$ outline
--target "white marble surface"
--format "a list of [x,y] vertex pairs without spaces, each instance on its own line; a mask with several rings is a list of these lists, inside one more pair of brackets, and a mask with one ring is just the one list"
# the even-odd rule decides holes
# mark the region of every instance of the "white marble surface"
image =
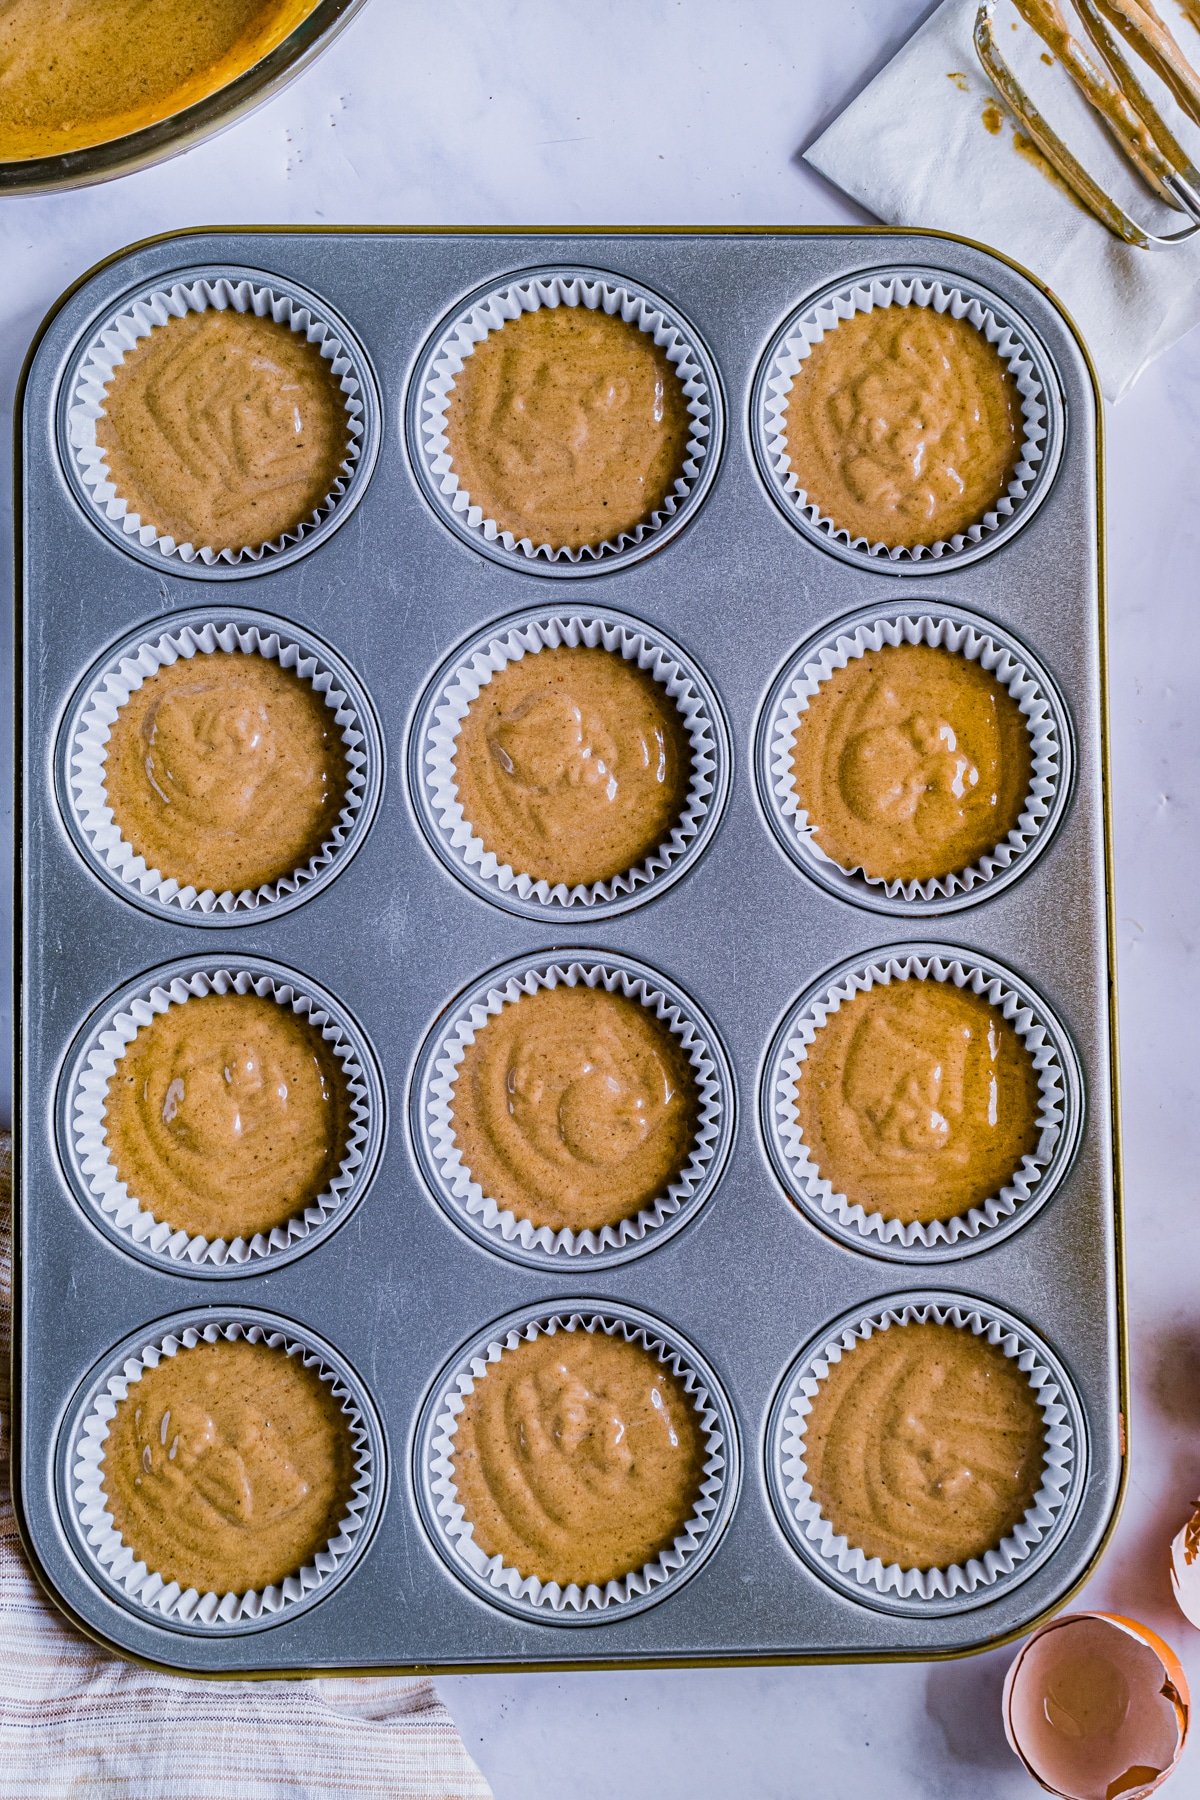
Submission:
[[[327,57],[252,119],[172,164],[86,193],[0,202],[0,394],[8,408],[28,337],[61,289],[101,256],[149,233],[208,222],[827,223],[857,216],[796,155],[930,8],[919,0],[597,0],[565,6],[554,0],[374,0]],[[1200,514],[1194,500],[1200,432],[1200,333],[1161,360],[1109,420],[1113,731],[1130,1310],[1134,1387],[1132,1479],[1122,1524],[1085,1602],[1132,1612],[1161,1629],[1200,1675],[1200,1638],[1173,1609],[1166,1572],[1167,1541],[1200,1485],[1200,1112],[1196,1087],[1200,1056],[1200,833],[1195,794],[1200,775],[1200,663],[1195,626],[1200,597]],[[1035,1791],[1004,1747],[996,1708],[1006,1652],[963,1663],[905,1667],[458,1678],[441,1685],[500,1800],[730,1800],[960,1799],[1009,1800]],[[1171,1792],[1200,1795],[1200,1751],[1192,1750]]]

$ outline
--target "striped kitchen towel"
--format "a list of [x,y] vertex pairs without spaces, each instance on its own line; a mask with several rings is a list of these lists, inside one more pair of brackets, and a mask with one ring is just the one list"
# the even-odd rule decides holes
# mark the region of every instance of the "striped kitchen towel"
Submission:
[[112,1657],[75,1632],[42,1594],[23,1559],[11,1502],[9,1468],[10,1149],[6,1136],[0,1140],[0,1800],[120,1796],[137,1800],[490,1800],[490,1792],[430,1682],[382,1678],[215,1684],[157,1674]]

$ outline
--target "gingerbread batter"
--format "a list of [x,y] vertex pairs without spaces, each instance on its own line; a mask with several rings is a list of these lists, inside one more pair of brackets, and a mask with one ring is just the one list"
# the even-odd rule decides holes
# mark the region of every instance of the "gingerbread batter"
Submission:
[[910,1323],[876,1331],[840,1357],[818,1388],[805,1427],[804,1451],[808,1480],[823,1517],[863,1555],[905,1568],[930,1569],[962,1564],[997,1546],[1024,1517],[1041,1484],[1045,1453],[1045,1424],[1030,1380],[1004,1351],[968,1329],[948,1325]]
[[5,0],[0,6],[0,160],[18,160],[62,154],[111,141],[160,122],[220,90],[260,61],[315,9],[320,0],[65,0]]
[[344,1157],[349,1128],[349,1093],[343,1067],[315,1026],[269,996],[229,993],[198,996],[173,1005],[141,1029],[118,1061],[106,1091],[105,1131],[110,1159],[131,1195],[159,1221],[209,1240],[247,1238],[285,1223],[326,1189]]
[[218,651],[177,660],[148,677],[121,708],[111,729],[104,765],[105,795],[123,837],[150,867],[185,886],[237,893],[276,881],[303,867],[321,847],[339,818],[347,788],[347,758],[334,714],[310,683],[265,655]]
[[879,984],[842,1003],[812,1039],[795,1088],[798,1119],[810,1157],[835,1190],[868,1212],[907,1222],[951,1219],[999,1192],[1039,1144],[1039,1089],[1032,1058],[1012,1025],[986,998],[947,982],[910,978]]
[[267,545],[311,519],[338,480],[350,443],[345,397],[320,348],[285,324],[249,313],[214,308],[173,318],[141,339],[115,369],[104,396],[104,414],[96,422],[96,435],[117,493],[142,520],[163,535],[199,548],[239,550]]
[[665,1193],[688,1159],[696,1131],[697,1099],[693,1069],[678,1039],[648,1006],[625,996],[583,986],[559,986],[520,996],[487,1021],[466,1049],[453,1094],[454,1135],[464,1164],[489,1198],[536,1226],[579,1231],[617,1224]]
[[105,1444],[101,1478],[108,1509],[123,1540],[150,1570],[204,1594],[259,1592],[301,1569],[337,1535],[353,1487],[354,1452],[347,1418],[327,1382],[295,1356],[260,1343],[221,1339],[167,1356],[131,1384],[112,1421]]
[[691,428],[685,393],[672,363],[650,334],[614,315],[562,304],[524,313],[487,336],[466,360],[451,389],[445,427],[453,469],[474,505],[519,540],[577,549],[614,539],[648,519],[672,492],[683,467]]
[[454,1437],[453,1466],[457,1495],[481,1550],[544,1582],[604,1584],[641,1568],[674,1542],[694,1511],[703,1473],[706,1444],[697,1414],[680,1381],[649,1351],[624,1339],[578,1329],[528,1338],[489,1366],[466,1399]]
[[944,649],[921,643],[885,647],[854,659],[823,682],[799,717],[791,751],[795,792],[814,829],[816,843],[836,864],[882,880],[930,880],[967,868],[1004,841],[1018,822],[1028,795],[1032,766],[1029,731],[1016,700],[978,662]]
[[455,758],[456,789],[467,823],[500,862],[539,879],[571,886],[607,880],[635,866],[667,840],[683,808],[692,776],[690,750],[681,713],[665,689],[635,664],[606,649],[566,646],[532,653],[501,668],[471,704],[459,732]]
[[855,314],[822,336],[794,376],[785,414],[788,463],[807,499],[852,536],[893,547],[929,545],[965,531],[1003,498],[1019,462],[1023,433],[1020,392],[996,350],[970,322],[925,307],[894,305]]

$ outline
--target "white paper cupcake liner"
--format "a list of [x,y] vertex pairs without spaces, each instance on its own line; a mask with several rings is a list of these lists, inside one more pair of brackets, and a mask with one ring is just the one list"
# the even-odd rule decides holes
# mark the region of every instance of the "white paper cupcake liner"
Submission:
[[[532,269],[481,290],[447,323],[437,329],[410,388],[408,422],[410,457],[425,495],[445,524],[477,550],[509,565],[547,575],[588,575],[630,564],[672,538],[697,511],[717,469],[723,431],[720,384],[709,353],[693,327],[664,300],[647,288],[586,267]],[[650,335],[676,369],[688,403],[691,427],[684,465],[659,509],[632,530],[598,544],[577,549],[520,539],[485,514],[458,482],[445,429],[450,391],[475,345],[523,313],[562,305],[615,314]]]
[[[91,520],[114,542],[145,562],[204,577],[245,576],[290,562],[322,542],[349,514],[366,488],[379,447],[379,406],[377,390],[365,351],[332,308],[295,283],[250,269],[192,269],[124,298],[94,330],[76,358],[63,390],[60,438],[63,460],[74,491]],[[210,310],[232,310],[274,320],[317,346],[339,384],[347,406],[348,448],[337,478],[325,499],[306,520],[267,544],[231,549],[179,542],[130,510],[113,481],[95,430],[113,374],[137,343],[173,319]]]
[[[1001,545],[1029,519],[1048,490],[1062,447],[1062,406],[1048,360],[1030,327],[988,290],[946,273],[906,267],[868,271],[805,300],[777,333],[759,369],[754,388],[752,431],[756,456],[767,487],[789,521],[815,542],[850,563],[873,562],[901,574],[923,565],[969,562]],[[817,342],[854,314],[891,306],[929,307],[969,321],[994,346],[1015,381],[1021,397],[1024,433],[1019,462],[1005,493],[983,517],[964,532],[926,544],[888,545],[850,534],[811,501],[791,469],[787,440],[787,406],[795,375]]]
[[[547,613],[534,610],[500,622],[477,635],[439,670],[426,690],[410,741],[409,771],[414,803],[432,848],[450,870],[483,897],[526,916],[542,918],[549,912],[581,911],[593,917],[623,911],[663,891],[695,862],[716,829],[728,794],[730,770],[729,734],[715,693],[695,664],[666,635],[618,612]],[[562,646],[603,648],[649,672],[676,704],[690,743],[692,771],[683,809],[667,840],[637,865],[609,880],[579,885],[553,884],[501,862],[476,836],[459,803],[455,772],[456,739],[471,704],[497,671],[527,655]]]
[[[510,1613],[548,1625],[594,1624],[628,1616],[660,1601],[691,1577],[716,1547],[734,1506],[740,1473],[737,1434],[731,1407],[712,1370],[691,1344],[660,1321],[631,1307],[583,1300],[527,1308],[498,1322],[453,1359],[426,1403],[418,1438],[415,1487],[424,1522],[436,1549],[453,1572],[480,1597]],[[488,1367],[524,1339],[576,1329],[619,1336],[650,1351],[681,1381],[694,1404],[706,1438],[707,1454],[695,1510],[670,1546],[647,1565],[603,1586],[545,1583],[485,1554],[474,1542],[473,1529],[457,1497],[453,1466],[454,1440],[464,1401]]]
[[[365,1193],[377,1166],[384,1137],[384,1096],[378,1064],[362,1030],[330,995],[305,977],[275,964],[249,958],[229,963],[190,959],[161,968],[126,988],[101,1007],[85,1027],[60,1082],[58,1109],[60,1150],[72,1187],[89,1216],[116,1245],[158,1268],[195,1277],[234,1276],[263,1273],[313,1248],[344,1220]],[[347,1138],[339,1168],[327,1189],[270,1232],[230,1240],[192,1235],[154,1218],[118,1174],[106,1138],[106,1087],[126,1050],[141,1029],[172,1007],[215,992],[267,996],[317,1029],[340,1063],[348,1089]]]
[[[1065,705],[1050,678],[1023,646],[999,627],[960,608],[949,606],[896,607],[854,613],[809,640],[792,656],[777,679],[759,724],[756,761],[760,798],[777,837],[792,860],[821,885],[856,904],[895,914],[956,910],[995,894],[1023,874],[1053,836],[1070,796],[1074,746]],[[790,765],[798,722],[825,681],[858,657],[902,644],[924,644],[953,652],[979,664],[1011,695],[1026,720],[1031,758],[1030,779],[1021,814],[1002,842],[968,867],[928,880],[885,880],[836,863],[821,847],[819,830],[799,802]]]
[[[1025,1224],[1052,1196],[1068,1170],[1078,1144],[1083,1114],[1082,1076],[1070,1038],[1046,1002],[1012,972],[986,956],[947,945],[898,945],[839,966],[803,995],[784,1018],[769,1055],[762,1090],[764,1132],[775,1168],[788,1194],[815,1224],[849,1246],[898,1261],[935,1262],[983,1251]],[[1038,1143],[998,1193],[947,1221],[905,1223],[849,1202],[812,1161],[799,1121],[795,1089],[808,1049],[832,1012],[874,986],[909,979],[948,982],[987,998],[1011,1025],[1029,1052],[1039,1084]]]
[[[364,841],[376,813],[383,780],[383,743],[372,705],[356,677],[328,647],[302,629],[260,613],[240,611],[233,615],[198,611],[178,616],[167,630],[134,632],[102,657],[81,682],[59,740],[56,774],[60,800],[70,835],[95,873],[124,898],[157,915],[204,925],[234,925],[287,911],[318,893],[339,875]],[[267,884],[237,892],[184,885],[150,866],[124,837],[109,805],[105,784],[107,751],[113,725],[132,693],[160,669],[179,660],[221,652],[258,655],[275,661],[308,683],[324,701],[339,731],[346,756],[347,784],[340,811],[319,848],[303,866]]]
[[[925,1292],[888,1298],[859,1313],[847,1314],[806,1348],[788,1373],[775,1400],[768,1429],[768,1474],[777,1517],[791,1545],[823,1579],[850,1597],[887,1611],[927,1617],[961,1612],[992,1601],[1031,1575],[1057,1546],[1072,1520],[1086,1477],[1086,1441],[1082,1408],[1067,1373],[1039,1337],[1011,1314],[974,1297]],[[876,1331],[920,1323],[946,1324],[975,1333],[1003,1350],[1028,1377],[1043,1414],[1046,1447],[1041,1485],[1022,1520],[996,1547],[965,1563],[927,1570],[907,1569],[867,1556],[836,1531],[820,1511],[807,1479],[805,1456],[806,1423],[814,1398],[833,1364]]]
[[[488,1249],[537,1267],[575,1262],[592,1266],[624,1262],[648,1252],[691,1221],[712,1193],[724,1168],[733,1136],[734,1088],[728,1060],[713,1027],[691,1000],[657,972],[629,958],[580,950],[535,959],[521,958],[490,974],[439,1020],[422,1053],[413,1089],[412,1128],[416,1152],[436,1199],[452,1220]],[[488,1020],[526,995],[559,986],[599,988],[640,1002],[666,1025],[686,1052],[695,1078],[699,1106],[695,1136],[686,1165],[663,1193],[619,1224],[578,1231],[533,1225],[487,1195],[463,1162],[455,1134],[454,1093],[465,1051]]]
[[[77,1546],[92,1575],[116,1601],[158,1624],[200,1633],[238,1633],[270,1626],[321,1601],[350,1571],[365,1550],[381,1508],[384,1489],[383,1436],[375,1410],[359,1378],[333,1349],[303,1327],[250,1308],[179,1316],[130,1338],[113,1354],[78,1404],[60,1439],[59,1493]],[[119,1534],[102,1489],[102,1469],[106,1439],[118,1406],[145,1372],[166,1358],[221,1340],[261,1343],[300,1359],[327,1382],[347,1417],[355,1459],[353,1486],[337,1534],[312,1560],[276,1586],[239,1593],[201,1593],[166,1580],[140,1560]]]

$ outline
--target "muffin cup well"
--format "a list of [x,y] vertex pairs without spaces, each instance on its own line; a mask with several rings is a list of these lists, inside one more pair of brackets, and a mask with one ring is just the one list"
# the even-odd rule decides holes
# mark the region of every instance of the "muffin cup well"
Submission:
[[[734,1414],[716,1376],[694,1347],[670,1326],[642,1311],[621,1304],[574,1299],[525,1308],[495,1323],[457,1354],[438,1378],[424,1406],[415,1444],[414,1489],[424,1524],[436,1550],[453,1573],[485,1601],[519,1617],[555,1625],[595,1624],[626,1617],[660,1601],[683,1585],[715,1549],[735,1505],[741,1469]],[[695,1406],[706,1438],[707,1453],[700,1490],[692,1515],[669,1548],[641,1568],[603,1586],[545,1583],[483,1553],[473,1540],[473,1529],[457,1497],[453,1467],[454,1440],[464,1400],[487,1367],[524,1340],[559,1331],[601,1332],[643,1346],[682,1382]]]
[[[216,959],[188,959],[164,966],[122,989],[92,1015],[78,1038],[60,1080],[56,1111],[60,1154],[72,1189],[91,1220],[119,1247],[157,1268],[193,1277],[220,1277],[264,1273],[312,1249],[342,1223],[367,1190],[378,1164],[385,1136],[384,1089],[376,1058],[360,1027],[330,994],[303,975],[262,959],[248,958],[225,964]],[[267,996],[317,1028],[339,1061],[348,1087],[348,1133],[340,1165],[328,1188],[280,1226],[248,1238],[211,1239],[174,1229],[145,1210],[112,1163],[105,1135],[106,1091],[124,1052],[140,1030],[171,1007],[211,993]]]
[[[850,959],[820,978],[787,1012],[769,1051],[762,1087],[762,1125],[771,1160],[788,1195],[814,1224],[850,1247],[896,1261],[932,1263],[983,1251],[1021,1227],[1051,1198],[1069,1168],[1080,1138],[1084,1106],[1082,1077],[1071,1039],[1046,1002],[1014,973],[985,955],[948,945],[921,943],[892,946],[867,957]],[[987,998],[1013,1027],[1031,1056],[1039,1088],[1038,1144],[998,1193],[954,1218],[929,1222],[892,1220],[847,1200],[811,1161],[798,1118],[794,1088],[808,1049],[831,1013],[872,987],[909,979],[948,982]]]
[[[731,757],[728,730],[715,693],[696,665],[666,635],[624,614],[605,609],[576,613],[529,611],[508,618],[476,635],[448,659],[427,686],[409,739],[409,775],[414,805],[432,848],[447,868],[477,893],[508,910],[536,918],[568,912],[593,918],[624,911],[662,892],[698,858],[717,827],[729,790]],[[650,673],[676,704],[690,743],[693,771],[683,810],[668,839],[640,863],[609,880],[569,887],[539,879],[501,862],[474,833],[458,801],[454,762],[458,734],[471,704],[497,671],[524,656],[563,646],[606,649]]]
[[[932,269],[901,267],[863,272],[807,298],[776,333],[758,369],[753,390],[751,434],[760,471],[769,492],[791,523],[820,547],[853,564],[875,565],[901,575],[925,565],[961,566],[995,550],[1026,523],[1048,491],[1062,451],[1063,413],[1060,391],[1047,354],[1028,325],[986,287]],[[787,441],[787,404],[796,373],[817,342],[852,315],[892,306],[922,306],[968,320],[994,346],[1016,383],[1021,399],[1024,433],[1018,464],[1006,491],[983,517],[962,532],[929,544],[889,545],[853,535],[811,502],[791,469]]]
[[[851,1598],[878,1609],[913,1616],[943,1616],[988,1603],[1032,1575],[1060,1543],[1073,1518],[1085,1482],[1087,1458],[1084,1416],[1072,1383],[1054,1354],[1024,1322],[989,1302],[948,1293],[920,1292],[894,1296],[860,1312],[847,1313],[811,1342],[788,1371],[773,1403],[768,1430],[768,1480],[778,1520],[790,1544],[823,1580]],[[865,1556],[822,1515],[807,1480],[805,1457],[806,1422],[815,1396],[833,1364],[876,1331],[922,1323],[946,1324],[972,1332],[1003,1350],[1029,1378],[1043,1415],[1046,1448],[1041,1485],[1022,1521],[994,1548],[968,1562],[930,1570],[908,1569]]]
[[[197,268],[126,295],[91,333],[76,355],[60,393],[59,448],[71,486],[88,517],[118,546],[148,563],[206,579],[244,577],[291,562],[328,538],[360,501],[377,457],[380,435],[378,391],[365,350],[333,308],[297,284],[277,276],[242,268]],[[336,481],[312,515],[269,543],[232,549],[181,543],[132,512],[111,479],[103,448],[96,441],[96,421],[103,415],[106,390],[116,370],[139,341],[174,318],[213,310],[229,310],[274,320],[318,347],[346,401],[348,446]]]
[[[658,295],[641,285],[593,269],[572,266],[529,269],[480,290],[435,330],[409,388],[407,427],[410,459],[425,496],[446,525],[473,548],[506,565],[547,576],[585,576],[628,565],[655,550],[681,530],[699,507],[717,470],[723,434],[723,410],[719,380],[709,352],[693,326]],[[651,336],[675,367],[687,400],[691,426],[685,461],[670,492],[648,520],[611,540],[577,549],[518,539],[475,505],[454,472],[445,429],[450,390],[476,345],[524,313],[563,305],[614,314]]]
[[[757,726],[756,773],[761,803],[780,845],[801,870],[837,896],[869,909],[901,915],[957,910],[992,896],[1023,874],[1052,838],[1069,801],[1074,764],[1073,740],[1067,708],[1053,681],[1027,649],[1007,631],[957,606],[928,604],[865,609],[842,618],[806,641],[789,659],[773,685]],[[985,668],[1017,703],[1028,725],[1031,777],[1019,819],[1004,840],[970,866],[927,881],[884,879],[838,864],[820,848],[819,834],[796,793],[791,766],[793,742],[799,720],[824,682],[859,656],[904,644],[924,644],[961,655]]]
[[[141,1329],[105,1358],[78,1395],[59,1436],[56,1480],[64,1521],[87,1571],[115,1601],[157,1624],[184,1631],[233,1635],[263,1628],[292,1617],[321,1600],[349,1573],[365,1551],[382,1507],[386,1477],[383,1432],[371,1398],[354,1370],[333,1348],[303,1326],[255,1309],[226,1308],[183,1314]],[[347,1418],[355,1457],[354,1481],[338,1533],[313,1559],[277,1585],[238,1594],[184,1590],[140,1561],[118,1532],[101,1487],[104,1445],[117,1408],[147,1369],[203,1343],[241,1339],[299,1357],[329,1383]]]
[[[558,1266],[572,1261],[592,1267],[626,1262],[649,1251],[691,1222],[716,1187],[725,1166],[734,1133],[734,1085],[728,1059],[714,1028],[686,995],[656,971],[628,957],[604,953],[599,958],[583,949],[535,958],[521,957],[487,975],[438,1020],[422,1051],[412,1091],[411,1126],[416,1154],[436,1199],[453,1221],[491,1251],[536,1267]],[[455,1085],[466,1049],[490,1018],[525,995],[560,986],[599,988],[640,1002],[664,1023],[685,1050],[695,1077],[699,1105],[695,1138],[686,1164],[663,1194],[617,1224],[579,1231],[535,1226],[488,1196],[463,1163],[455,1138],[453,1098]]]
[[[323,890],[342,871],[360,847],[374,819],[382,791],[384,754],[381,732],[369,697],[350,669],[326,644],[301,628],[266,614],[244,610],[227,615],[206,610],[179,614],[167,630],[139,628],[106,652],[84,677],[71,704],[56,750],[56,781],[60,806],[71,837],[93,871],[120,896],[159,916],[206,926],[244,924],[252,914],[261,920],[288,911]],[[183,885],[147,864],[124,837],[108,803],[104,780],[107,749],[113,724],[132,693],[160,669],[181,659],[220,652],[258,654],[292,671],[322,697],[340,733],[346,758],[347,782],[339,814],[320,847],[302,867],[270,883],[236,893]]]

